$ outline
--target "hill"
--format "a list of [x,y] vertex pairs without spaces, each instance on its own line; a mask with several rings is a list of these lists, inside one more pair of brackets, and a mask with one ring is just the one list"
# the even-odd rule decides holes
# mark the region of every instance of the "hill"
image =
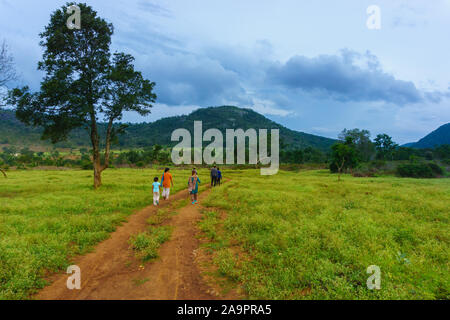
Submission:
[[433,148],[446,144],[450,144],[450,123],[447,123],[431,133],[419,141],[415,143],[410,143],[403,146],[408,147],[420,149]]
[[[287,149],[313,147],[326,152],[336,142],[335,140],[292,130],[277,123],[250,109],[246,109],[230,106],[201,108],[188,115],[166,118],[150,123],[129,124],[125,134],[120,136],[118,146],[124,148],[137,148],[155,145],[174,145],[171,141],[171,134],[175,129],[184,128],[193,133],[194,121],[203,121],[203,131],[212,128],[217,128],[225,134],[226,129],[280,129],[280,139]],[[27,146],[50,145],[49,142],[40,140],[41,129],[37,128],[27,127],[16,119],[13,111],[7,110],[0,110],[0,144],[18,144]],[[70,136],[67,142],[58,143],[58,147],[80,147],[85,146],[89,147],[89,139],[87,133],[82,130],[75,130]],[[100,124],[100,130],[105,131],[105,124]]]

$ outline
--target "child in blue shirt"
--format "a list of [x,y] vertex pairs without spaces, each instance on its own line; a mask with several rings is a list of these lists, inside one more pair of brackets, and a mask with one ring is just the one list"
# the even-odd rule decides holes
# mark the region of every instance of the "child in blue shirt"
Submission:
[[161,184],[157,181],[159,180],[157,176],[156,178],[155,176],[154,181],[152,185],[153,187],[153,203],[155,206],[159,205],[160,193],[160,188]]

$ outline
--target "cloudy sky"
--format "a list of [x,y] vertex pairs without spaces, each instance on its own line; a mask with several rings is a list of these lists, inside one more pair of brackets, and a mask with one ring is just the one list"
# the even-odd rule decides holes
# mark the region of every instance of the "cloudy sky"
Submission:
[[[415,141],[441,125],[450,122],[450,0],[319,0],[315,1],[299,0],[126,0],[92,0],[86,2],[98,11],[99,15],[114,24],[113,49],[135,55],[137,68],[148,78],[157,83],[158,102],[151,117],[143,118],[129,113],[124,120],[134,122],[153,121],[162,117],[188,113],[200,107],[230,105],[251,108],[292,129],[335,138],[343,128],[368,128],[373,136],[379,133],[389,133],[398,144]],[[35,69],[42,53],[38,35],[49,21],[50,13],[66,2],[54,0],[0,0],[0,39],[6,39],[15,58],[18,71],[21,75],[20,85],[27,84],[37,91],[42,75]],[[372,30],[367,27],[367,7],[377,5],[381,10],[381,30]]]

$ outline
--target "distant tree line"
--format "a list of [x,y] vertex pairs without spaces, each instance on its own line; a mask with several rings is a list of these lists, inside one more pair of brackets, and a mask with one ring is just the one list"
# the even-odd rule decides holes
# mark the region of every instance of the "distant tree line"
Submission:
[[[87,170],[93,170],[93,151],[85,148],[80,149],[76,152],[73,151],[65,153],[61,152],[56,149],[48,152],[35,152],[27,148],[19,149],[13,146],[3,147],[3,152],[0,152],[0,168],[6,170],[12,167],[22,169],[45,166],[80,168]],[[111,151],[111,166],[119,166],[142,167],[154,164],[170,164],[171,161],[169,149],[164,149],[162,146],[156,145],[155,146],[137,150],[119,151]],[[100,160],[103,164],[105,160],[103,155]]]
[[[441,165],[447,166],[450,165],[450,145],[444,145],[431,149],[418,149],[402,147],[395,143],[389,135],[385,134],[380,134],[372,141],[370,138],[370,132],[366,130],[355,129],[351,130],[344,129],[339,136],[340,142],[336,143],[332,148],[330,163],[330,168],[331,172],[339,174],[339,180],[341,174],[349,171],[356,176],[372,176],[379,172],[389,173],[393,173],[403,177],[428,178],[438,177],[445,175],[445,171]],[[406,161],[409,163],[402,163],[392,164],[396,161]]]

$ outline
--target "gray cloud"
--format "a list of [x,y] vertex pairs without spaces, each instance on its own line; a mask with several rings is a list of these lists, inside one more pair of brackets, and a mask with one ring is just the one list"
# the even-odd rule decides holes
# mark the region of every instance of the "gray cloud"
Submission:
[[183,53],[167,54],[162,51],[156,51],[147,55],[141,63],[144,65],[145,74],[157,82],[156,91],[158,95],[158,101],[168,105],[217,105],[231,100],[243,102],[241,98],[245,94],[245,90],[241,86],[238,75],[234,72],[223,67],[219,61],[211,59],[207,57],[193,54]]
[[171,11],[164,7],[158,4],[153,3],[146,0],[138,1],[138,5],[140,9],[155,15],[157,15],[165,17],[173,17],[173,15]]
[[401,105],[421,102],[423,98],[421,93],[412,82],[400,80],[382,70],[376,57],[369,53],[362,55],[352,51],[345,50],[339,55],[323,55],[313,58],[301,56],[294,56],[284,64],[279,63],[270,68],[267,74],[269,81],[288,88],[300,90],[329,98],[333,98],[340,101],[382,101]]
[[443,99],[450,98],[450,87],[447,92],[439,91],[435,91],[425,92],[424,95],[427,100],[428,101],[434,103],[440,103]]

